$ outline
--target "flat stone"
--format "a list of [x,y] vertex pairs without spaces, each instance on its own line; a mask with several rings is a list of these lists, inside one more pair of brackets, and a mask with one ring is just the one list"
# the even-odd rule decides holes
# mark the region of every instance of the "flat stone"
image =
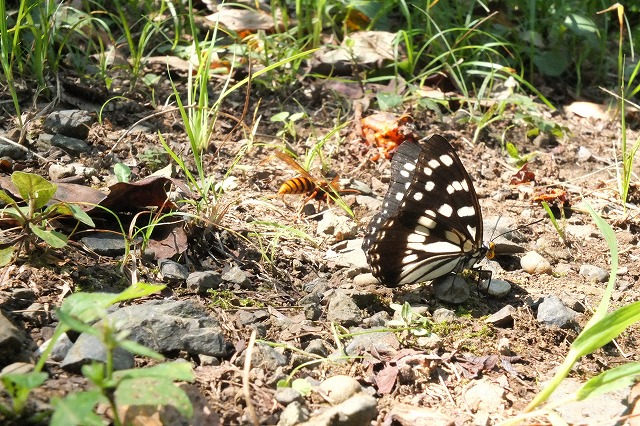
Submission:
[[609,271],[599,267],[592,265],[584,264],[580,266],[579,273],[590,281],[595,282],[604,283],[608,281],[609,277]]
[[362,313],[360,309],[351,297],[342,291],[337,291],[329,301],[329,304],[327,310],[327,320],[331,321],[335,321],[346,327],[359,324],[362,322]]
[[164,281],[185,281],[189,276],[189,271],[187,267],[176,262],[168,259],[161,259],[157,261],[160,268],[160,275]]
[[223,280],[221,274],[215,271],[200,271],[191,273],[187,278],[186,282],[188,290],[194,293],[200,294],[204,294],[211,290],[218,289]]
[[[66,371],[77,373],[81,372],[81,366],[96,362],[106,362],[107,354],[106,349],[98,337],[88,334],[82,332],[59,366]],[[134,355],[120,347],[116,347],[113,353],[113,368],[116,370],[122,370],[134,367]]]
[[59,134],[80,139],[84,139],[88,138],[90,126],[97,120],[90,112],[82,110],[63,110],[61,111],[54,111],[45,118],[43,126],[44,130],[48,133],[55,134]]
[[559,298],[555,296],[547,296],[538,307],[537,317],[536,318],[538,322],[548,326],[556,326],[562,328],[568,328],[575,324],[575,319],[578,313],[565,306]]
[[92,149],[85,141],[78,139],[62,135],[55,134],[51,136],[48,142],[53,146],[60,148],[66,152],[71,155],[77,155],[88,152]]
[[24,332],[17,328],[0,309],[0,368],[15,361],[26,361],[30,356],[26,352],[30,340]]
[[432,282],[434,295],[437,299],[447,303],[455,304],[459,304],[464,302],[470,298],[470,291],[469,286],[463,278],[453,274],[449,274],[442,277],[437,278]]

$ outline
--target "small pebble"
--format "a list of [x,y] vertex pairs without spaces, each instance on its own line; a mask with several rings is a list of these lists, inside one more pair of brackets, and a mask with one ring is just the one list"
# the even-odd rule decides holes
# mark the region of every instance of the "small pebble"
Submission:
[[352,377],[344,375],[337,375],[328,378],[321,383],[318,388],[318,391],[323,398],[328,402],[335,405],[343,402],[362,391],[362,387],[358,381]]
[[550,274],[552,271],[551,265],[546,259],[536,252],[530,251],[524,255],[521,259],[521,265],[523,270],[533,275]]

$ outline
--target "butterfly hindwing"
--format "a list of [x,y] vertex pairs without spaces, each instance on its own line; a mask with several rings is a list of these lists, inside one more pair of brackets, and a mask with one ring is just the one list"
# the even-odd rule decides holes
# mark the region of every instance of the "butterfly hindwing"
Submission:
[[408,142],[402,143],[392,161],[392,178],[381,211],[371,220],[363,246],[374,275],[386,285],[395,286],[429,280],[473,266],[486,253],[482,243],[482,221],[480,207],[471,179],[451,145],[442,136],[434,135],[422,146]]

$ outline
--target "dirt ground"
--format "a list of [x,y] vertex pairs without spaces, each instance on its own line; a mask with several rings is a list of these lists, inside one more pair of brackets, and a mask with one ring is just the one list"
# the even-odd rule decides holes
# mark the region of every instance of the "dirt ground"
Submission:
[[[241,118],[245,95],[239,91],[228,100],[204,162],[208,175],[220,180],[230,169],[229,185],[218,203],[227,210],[206,240],[197,231],[190,235],[190,248],[175,259],[189,264],[192,270],[220,270],[238,264],[252,280],[247,288],[232,287],[228,305],[213,296],[189,293],[181,283],[170,283],[158,298],[190,299],[204,305],[222,322],[227,338],[238,350],[218,366],[205,366],[189,354],[178,355],[193,363],[197,379],[191,391],[202,396],[221,424],[249,424],[237,362],[253,327],[240,324],[238,314],[266,309],[270,314],[262,323],[265,333],[262,340],[301,348],[313,339],[322,339],[328,348],[337,349],[331,322],[326,319],[327,299],[322,302],[320,319],[295,327],[303,312],[297,301],[306,294],[307,285],[318,278],[327,282],[329,290],[344,289],[354,295],[366,319],[383,310],[392,314],[389,303],[408,301],[413,305],[427,305],[429,313],[444,306],[457,312],[456,326],[438,334],[442,340],[436,349],[424,351],[408,334],[400,335],[401,346],[439,355],[437,365],[408,383],[397,383],[391,392],[378,397],[378,424],[409,424],[387,416],[394,406],[405,404],[433,409],[450,416],[459,424],[473,421],[472,410],[460,402],[473,382],[481,377],[500,383],[507,392],[500,411],[491,413],[491,423],[518,414],[539,390],[539,383],[549,379],[602,296],[606,283],[591,282],[579,273],[581,265],[593,265],[610,270],[610,257],[606,244],[581,203],[586,200],[615,228],[620,255],[614,307],[638,301],[638,224],[637,187],[632,187],[629,207],[624,213],[617,198],[616,161],[620,132],[619,120],[587,118],[560,110],[543,116],[564,130],[564,137],[529,137],[527,126],[508,110],[503,120],[481,132],[477,142],[472,142],[475,126],[459,114],[418,110],[404,111],[414,118],[417,133],[422,137],[438,132],[453,144],[473,179],[484,216],[512,218],[519,227],[547,216],[540,204],[532,200],[534,192],[553,188],[566,192],[565,219],[558,218],[561,228],[569,230],[563,240],[548,218],[522,229],[524,251],[535,250],[552,263],[553,274],[531,275],[516,263],[509,271],[494,264],[494,276],[511,282],[513,289],[502,299],[477,293],[460,306],[445,305],[432,297],[430,284],[391,290],[375,284],[360,289],[353,278],[368,271],[350,269],[325,259],[326,252],[341,237],[316,235],[315,229],[322,215],[307,215],[314,202],[298,215],[304,195],[275,196],[281,183],[297,174],[289,166],[268,156],[283,143],[280,124],[268,121],[278,111],[299,112],[301,105],[309,118],[296,122],[296,137],[286,136],[288,147],[301,156],[337,126],[348,124],[322,147],[329,170],[322,172],[317,161],[311,171],[314,176],[338,174],[348,188],[360,181],[374,190],[371,196],[380,200],[387,189],[390,160],[370,161],[373,151],[357,132],[357,115],[366,116],[377,111],[354,108],[354,103],[318,86],[312,91],[293,90],[285,94],[252,92],[248,105],[249,114]],[[13,168],[48,176],[49,164],[77,161],[99,169],[96,180],[82,182],[95,187],[106,186],[116,161],[128,163],[139,180],[157,168],[142,153],[162,150],[156,130],[160,130],[172,148],[189,158],[188,142],[177,112],[166,112],[144,122],[154,131],[128,133],[116,147],[115,143],[131,125],[155,112],[144,104],[129,101],[106,113],[104,122],[92,124],[88,140],[93,153],[74,158],[58,150],[45,150],[36,142],[40,126],[36,121],[27,138],[31,150],[50,159],[47,163],[34,159],[16,161]],[[99,291],[130,282],[130,272],[120,272],[118,260],[91,255],[74,243],[39,260],[23,258],[5,270],[0,286],[3,296],[20,287],[31,289],[48,314],[38,325],[25,320],[22,324],[37,344],[45,340],[56,323],[51,313],[68,291]],[[582,381],[608,368],[638,359],[638,326],[634,326],[620,336],[615,345],[609,345],[582,360],[571,375]],[[534,300],[547,294],[577,300],[582,311],[575,326],[565,329],[544,327],[536,321]],[[320,381],[335,374],[348,374],[370,387],[377,367],[359,358],[340,363],[322,362],[305,368],[295,375]],[[273,372],[264,371],[253,376],[252,393],[261,424],[275,424],[283,407],[273,400],[274,386],[268,379]],[[86,386],[83,379],[50,365],[50,381],[34,392],[33,400],[44,402]],[[499,363],[470,378],[456,374],[456,365],[462,365],[461,356],[488,357],[498,355],[505,339],[514,358],[510,369]],[[536,177],[536,185],[510,183],[519,168],[511,162],[500,140],[512,141],[521,155],[537,152],[527,165]],[[353,209],[360,239],[374,211],[358,202],[364,194],[344,194],[344,201]],[[508,304],[516,308],[514,324],[508,328],[485,324],[485,318]],[[155,263],[143,261],[138,265],[138,279],[161,283]],[[258,115],[262,117],[253,141],[246,132],[259,101]],[[276,226],[300,229],[312,237],[314,243],[288,232],[275,235]],[[288,375],[296,361],[291,351],[284,351],[290,362],[282,371]],[[628,139],[634,142],[639,136],[632,119]],[[211,252],[220,243],[232,257]],[[306,404],[313,409],[323,402],[310,396]],[[282,315],[294,320],[288,327],[276,320]],[[238,164],[232,168],[233,157],[245,148]],[[75,109],[73,102],[64,102],[57,109]],[[243,119],[247,127],[237,127],[234,117]],[[570,232],[586,228],[588,232],[576,236]],[[346,214],[331,204],[334,214]],[[160,156],[160,167],[166,165],[166,157]],[[178,171],[174,178],[185,179]]]

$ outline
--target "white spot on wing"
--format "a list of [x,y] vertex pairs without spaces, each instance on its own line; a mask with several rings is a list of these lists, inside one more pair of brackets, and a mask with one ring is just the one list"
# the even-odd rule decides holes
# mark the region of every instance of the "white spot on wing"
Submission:
[[453,164],[453,160],[451,156],[447,155],[441,155],[439,158],[442,163],[447,166],[451,166]]
[[433,159],[430,159],[427,164],[431,169],[435,169],[440,166],[440,164],[437,160]]
[[468,206],[466,207],[462,207],[458,209],[457,213],[459,217],[470,217],[474,216],[475,212],[475,209],[472,207]]
[[425,190],[428,192],[432,191],[435,187],[435,183],[432,181],[427,181],[425,185]]
[[415,201],[419,201],[422,200],[423,196],[423,193],[419,192],[416,192],[413,196],[413,197]]
[[438,210],[439,211],[437,212],[446,217],[451,217],[453,210],[451,206],[447,204],[443,204]]

